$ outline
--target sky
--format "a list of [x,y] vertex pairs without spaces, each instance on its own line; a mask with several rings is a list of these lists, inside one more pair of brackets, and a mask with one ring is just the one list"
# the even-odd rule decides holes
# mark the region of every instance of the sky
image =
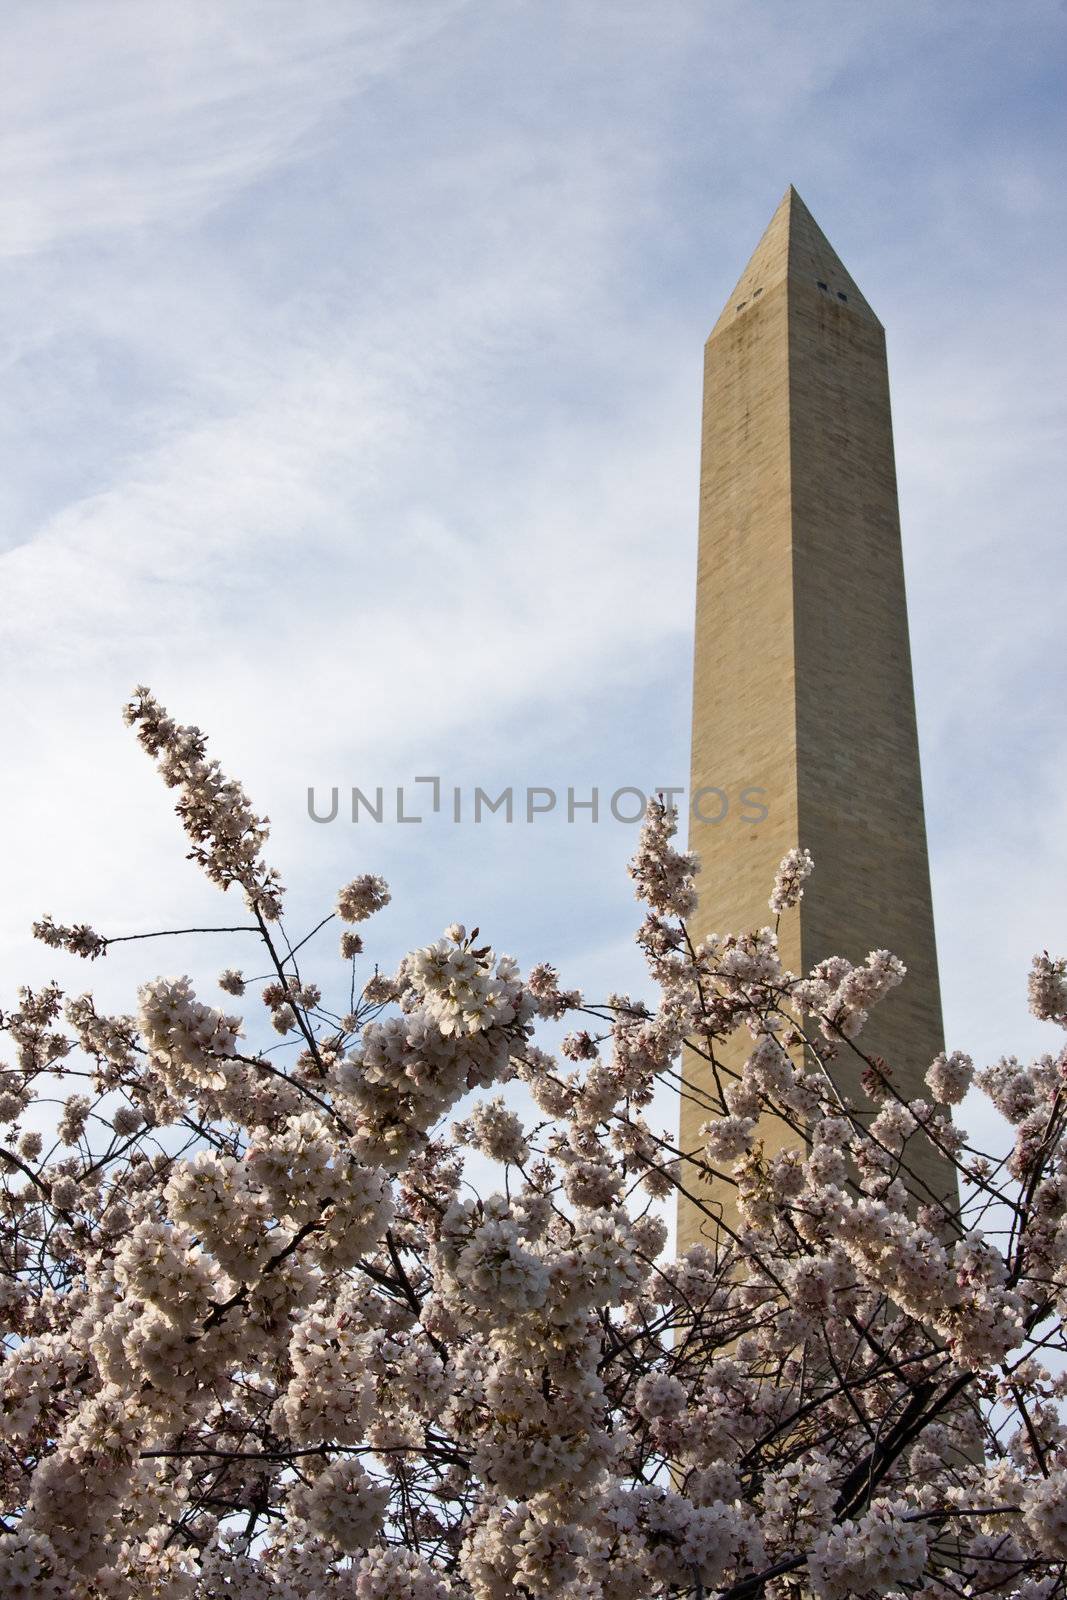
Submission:
[[[594,995],[640,984],[628,859],[634,828],[560,820],[351,824],[343,796],[437,773],[445,786],[655,787],[687,781],[702,344],[785,188],[793,182],[887,328],[911,630],[947,1038],[981,1062],[1057,1048],[1056,1031],[1027,1017],[1025,976],[1035,949],[1067,954],[1067,740],[1062,659],[1067,392],[1064,77],[1067,7],[1052,0],[848,0],[495,0],[315,1],[243,0],[15,0],[6,10],[0,230],[3,385],[0,391],[0,711],[4,733],[0,1006],[50,974],[123,1010],[144,977],[242,962],[225,940],[202,951],[134,945],[92,969],[29,942],[28,923],[43,911],[114,933],[235,920],[185,859],[170,799],[119,715],[132,685],[147,682],[180,720],[197,724],[272,821],[271,856],[289,886],[293,928],[317,919],[355,872],[384,872],[395,899],[374,927],[384,965],[458,918],[525,962],[548,958]],[[306,792],[342,789],[342,816],[327,826],[309,820]]]

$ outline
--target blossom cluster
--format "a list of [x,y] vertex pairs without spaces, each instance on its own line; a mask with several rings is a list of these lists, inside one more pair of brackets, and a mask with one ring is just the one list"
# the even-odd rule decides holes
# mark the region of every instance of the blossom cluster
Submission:
[[[1067,1052],[1053,1031],[1067,1023],[1063,961],[1035,958],[1030,1004],[1053,1034],[1045,1056],[976,1064],[956,1049],[902,1072],[864,1051],[867,1020],[908,978],[888,950],[789,973],[773,926],[691,936],[697,861],[674,845],[675,815],[654,800],[631,871],[646,913],[637,935],[649,972],[648,994],[588,999],[544,960],[527,972],[459,924],[356,989],[360,935],[343,932],[340,972],[283,921],[279,876],[263,859],[267,823],[206,755],[204,739],[139,690],[127,713],[178,799],[193,854],[216,886],[238,888],[255,917],[216,986],[245,1010],[230,1016],[188,976],[145,980],[128,1015],[105,1015],[90,995],[23,989],[0,1019],[11,1057],[0,1069],[0,1515],[0,1594],[46,1600],[622,1600],[981,1596],[1044,1600],[1063,1594],[1067,1550],[1067,1339]],[[968,1094],[985,1095],[1007,1131],[1007,1148],[982,1153],[950,1114]],[[382,879],[363,873],[339,891],[336,916],[361,924],[389,901]],[[62,958],[99,956],[114,940],[44,918],[35,931]],[[800,848],[783,860],[769,902],[776,916],[798,904],[814,864]],[[656,1095],[676,1089],[696,1138],[656,1126]],[[670,1209],[679,1200],[689,1229],[684,1249],[668,1251]]]
[[814,871],[814,861],[809,850],[791,849],[783,859],[778,870],[769,900],[769,909],[778,914],[797,905],[804,894],[804,884]]

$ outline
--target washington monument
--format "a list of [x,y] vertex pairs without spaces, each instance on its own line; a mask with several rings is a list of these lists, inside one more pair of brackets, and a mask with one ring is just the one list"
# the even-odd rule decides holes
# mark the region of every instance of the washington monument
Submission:
[[[790,186],[706,342],[690,790],[762,788],[769,815],[760,823],[691,821],[690,844],[702,859],[694,936],[763,927],[772,921],[767,902],[778,862],[794,846],[809,848],[816,864],[800,906],[783,914],[780,936],[783,965],[801,974],[830,953],[861,963],[873,948],[888,948],[907,964],[906,982],[874,1011],[860,1043],[890,1063],[895,1088],[906,1098],[928,1093],[922,1075],[944,1045],[909,644],[884,329],[795,190]],[[679,1212],[679,1249],[709,1235],[708,1217],[684,1201]],[[705,1110],[683,1099],[681,1142],[685,1151],[698,1149]],[[923,1178],[946,1198],[955,1193],[952,1179],[930,1146]],[[842,1059],[841,1081],[860,1100],[857,1071]],[[775,1130],[767,1128],[767,1153],[775,1148]],[[711,1197],[731,1211],[728,1192]],[[701,1081],[690,1055],[686,1076]]]

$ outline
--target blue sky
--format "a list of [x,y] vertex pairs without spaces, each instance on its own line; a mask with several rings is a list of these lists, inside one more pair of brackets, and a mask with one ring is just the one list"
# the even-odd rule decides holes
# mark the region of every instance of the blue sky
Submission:
[[[525,960],[550,956],[593,991],[637,981],[626,829],[616,826],[317,827],[306,818],[306,786],[393,783],[427,771],[464,784],[659,785],[686,781],[702,343],[787,184],[793,181],[887,327],[914,655],[948,1039],[984,1060],[1057,1043],[1025,1014],[1025,972],[1034,949],[1067,950],[1063,676],[1065,339],[1064,6],[1058,3],[721,3],[717,0],[591,3],[110,3],[38,3],[8,8],[0,256],[4,362],[0,553],[5,749],[3,988],[55,972],[82,988],[86,971],[26,943],[27,922],[43,910],[115,931],[231,918],[183,858],[169,799],[118,717],[129,687],[147,681],[182,720],[198,722],[274,823],[273,849],[298,915],[315,913],[356,870],[384,871],[395,891],[379,930],[386,960],[458,916]],[[156,948],[92,972],[108,1002],[128,1006],[133,979],[188,967],[191,957]]]

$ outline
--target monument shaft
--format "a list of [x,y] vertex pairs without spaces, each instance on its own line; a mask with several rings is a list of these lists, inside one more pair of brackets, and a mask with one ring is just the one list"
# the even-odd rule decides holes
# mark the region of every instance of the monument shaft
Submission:
[[[691,820],[690,843],[702,860],[695,936],[757,928],[773,921],[767,901],[778,862],[792,847],[808,847],[817,865],[799,907],[784,914],[780,931],[783,962],[800,972],[832,953],[860,963],[873,948],[888,948],[908,966],[905,982],[874,1013],[859,1043],[891,1065],[895,1087],[907,1098],[927,1093],[922,1075],[944,1045],[906,610],[884,330],[795,191],[790,187],[706,344],[695,650],[691,791],[725,789],[732,803],[722,822]],[[708,1218],[683,1201],[679,1215],[679,1248],[709,1235]],[[682,1148],[696,1150],[707,1111],[683,1101]],[[931,1148],[923,1178],[947,1198],[955,1193],[952,1177]],[[742,789],[763,789],[764,821],[746,821],[735,799]],[[838,1079],[860,1101],[858,1060],[841,1055]],[[737,1067],[745,1054],[741,1044],[723,1058]],[[685,1074],[699,1084],[701,1073],[690,1055]],[[711,798],[701,808],[709,818],[719,814]],[[782,1142],[767,1129],[767,1153]],[[730,1212],[729,1195],[714,1196]]]

